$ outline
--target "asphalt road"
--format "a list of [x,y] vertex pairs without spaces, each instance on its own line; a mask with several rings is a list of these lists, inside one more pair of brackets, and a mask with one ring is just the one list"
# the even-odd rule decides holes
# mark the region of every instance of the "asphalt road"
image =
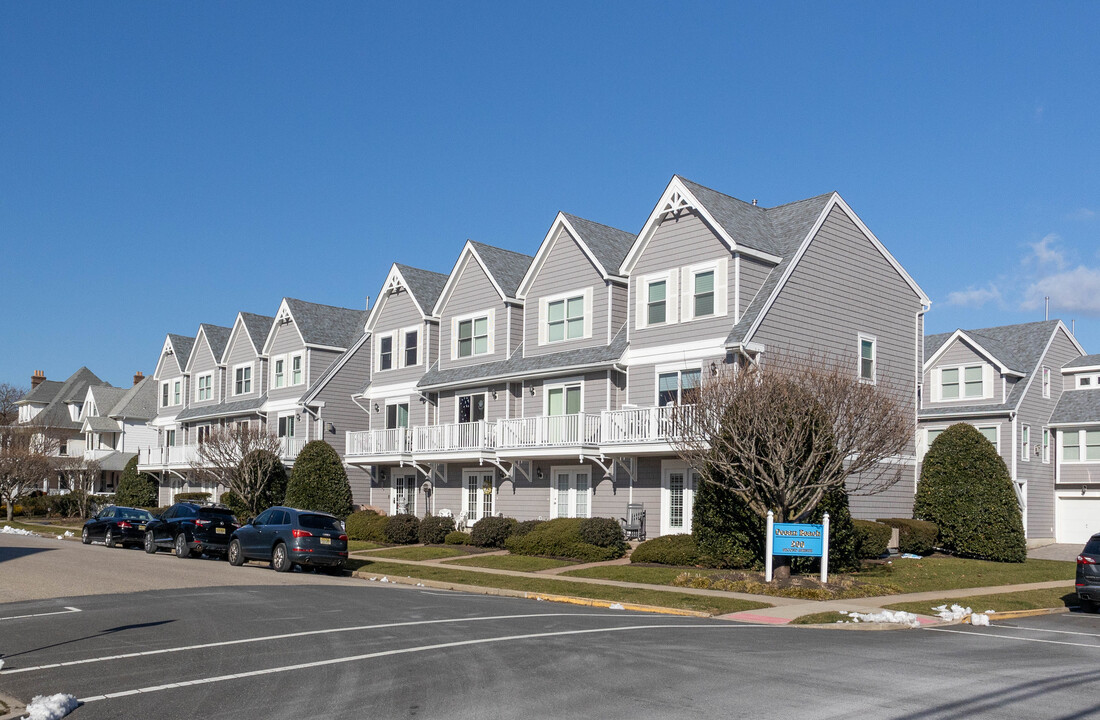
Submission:
[[[240,578],[266,578],[281,585],[227,585],[219,575],[215,585],[0,603],[0,691],[25,700],[36,694],[71,693],[85,701],[72,718],[399,718],[666,718],[695,717],[806,718],[1100,718],[1100,615],[1062,614],[976,628],[966,626],[905,631],[840,631],[744,625],[723,621],[638,614],[304,575],[281,576],[258,566]],[[146,558],[159,564],[164,585],[195,567],[225,568],[224,563],[188,562],[165,556]],[[75,545],[87,557],[130,554]],[[1,561],[0,583],[10,583],[9,561]],[[96,574],[98,563],[86,563],[83,574]]]

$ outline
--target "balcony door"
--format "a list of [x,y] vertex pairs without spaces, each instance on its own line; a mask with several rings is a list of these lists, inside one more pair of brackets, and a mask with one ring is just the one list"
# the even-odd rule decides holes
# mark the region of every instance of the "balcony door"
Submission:
[[[546,415],[552,418],[559,418],[563,416],[580,414],[582,406],[582,386],[578,383],[548,387],[546,391]],[[569,427],[569,420],[563,418],[559,420],[550,420],[548,428],[547,441],[553,444],[559,444],[565,442],[576,442],[579,434],[575,426]]]
[[392,481],[391,494],[391,514],[416,514],[416,495],[417,479],[415,473],[407,473],[405,474],[395,474]]
[[477,394],[459,395],[457,399],[457,412],[456,423],[462,423],[477,422],[485,419],[486,415],[486,393],[475,393]]
[[699,481],[699,475],[684,464],[676,461],[664,461],[662,465],[661,516],[661,534],[686,534],[692,531],[692,516],[694,493]]
[[407,428],[409,425],[409,403],[395,403],[386,405],[386,429],[391,430],[401,428]]
[[468,523],[472,525],[475,521],[494,515],[495,505],[495,472],[478,469],[463,470],[463,510],[466,514]]
[[591,507],[592,493],[589,467],[553,467],[551,471],[550,504],[550,518],[578,517],[583,518],[591,517]]

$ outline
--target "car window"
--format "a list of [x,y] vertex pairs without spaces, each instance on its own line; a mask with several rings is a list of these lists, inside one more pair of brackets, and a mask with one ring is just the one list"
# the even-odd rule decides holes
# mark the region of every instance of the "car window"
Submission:
[[287,511],[278,510],[273,512],[272,524],[279,525],[285,525],[289,523],[289,519]]
[[150,520],[152,517],[150,513],[143,510],[132,508],[127,508],[123,509],[115,509],[116,516],[124,519],[139,520]]
[[187,505],[178,505],[176,511],[176,517],[181,518],[188,518],[196,516],[195,510],[191,506]]
[[231,510],[227,508],[217,507],[203,507],[198,509],[198,515],[201,517],[217,517],[234,521],[236,520]]
[[1088,541],[1083,551],[1083,554],[1096,555],[1100,555],[1100,537],[1094,537]]
[[115,508],[106,508],[100,512],[99,517],[101,519],[107,519],[115,517]]
[[262,525],[270,523],[273,511],[269,509],[263,512],[254,520],[255,524]]
[[301,528],[324,530],[341,531],[338,519],[323,515],[302,513],[298,517],[298,522]]

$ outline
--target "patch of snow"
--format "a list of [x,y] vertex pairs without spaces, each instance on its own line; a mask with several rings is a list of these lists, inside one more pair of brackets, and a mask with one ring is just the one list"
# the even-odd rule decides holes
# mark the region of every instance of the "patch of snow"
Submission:
[[970,623],[975,626],[987,626],[991,623],[988,614],[975,613],[970,615]]
[[4,665],[4,661],[1,657],[0,659],[0,669],[2,669]]
[[954,604],[949,607],[945,604],[931,608],[933,612],[944,621],[949,622],[958,621],[971,614],[972,610],[968,607],[964,607]]
[[80,703],[73,695],[65,694],[56,694],[51,696],[35,696],[26,708],[28,714],[22,720],[59,720],[78,707]]
[[615,610],[625,610],[625,608],[622,604],[618,603],[614,603],[609,606],[608,609]]
[[385,576],[381,578],[380,582],[383,583],[389,583],[388,577]]
[[847,615],[853,623],[884,623],[903,624],[913,628],[920,627],[920,622],[915,614],[902,611],[896,611],[884,610],[877,613],[865,613],[851,612]]
[[899,556],[900,558],[905,559],[923,559],[921,555],[909,553],[904,553]]
[[837,612],[841,615],[847,616],[849,613],[846,611],[841,610]]
[[0,530],[0,534],[7,534],[29,536],[36,536],[36,533],[26,530],[12,527],[8,525],[4,525]]

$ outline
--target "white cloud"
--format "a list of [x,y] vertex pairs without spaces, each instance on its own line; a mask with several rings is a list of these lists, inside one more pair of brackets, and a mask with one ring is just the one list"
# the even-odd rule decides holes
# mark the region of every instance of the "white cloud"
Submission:
[[981,307],[990,302],[1002,303],[1003,299],[1000,291],[992,282],[986,288],[976,288],[972,286],[963,291],[956,291],[949,293],[946,303],[948,305],[967,307]]
[[1069,214],[1069,220],[1086,221],[1092,220],[1096,216],[1096,212],[1094,210],[1083,207]]
[[1043,237],[1039,242],[1029,244],[1033,252],[1032,256],[1024,260],[1025,265],[1032,260],[1036,262],[1041,266],[1052,265],[1060,270],[1066,268],[1066,262],[1064,254],[1060,248],[1054,247],[1061,239],[1056,233],[1050,233]]
[[1086,315],[1100,316],[1100,268],[1092,268],[1080,266],[1075,269],[1046,276],[1031,284],[1025,292],[1022,309],[1035,309],[1043,307],[1045,297],[1050,297],[1051,309],[1059,309],[1079,312]]

